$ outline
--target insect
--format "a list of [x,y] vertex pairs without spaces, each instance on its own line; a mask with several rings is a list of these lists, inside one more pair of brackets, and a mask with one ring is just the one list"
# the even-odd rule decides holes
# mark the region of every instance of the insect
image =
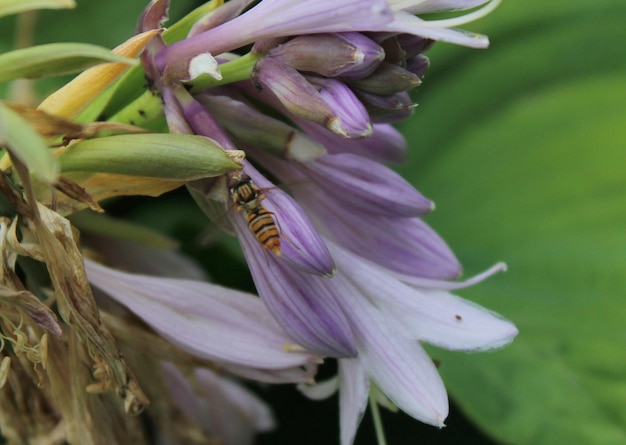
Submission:
[[241,173],[236,173],[229,176],[228,187],[232,201],[237,211],[243,213],[246,218],[248,227],[260,244],[269,250],[278,257],[282,256],[280,245],[281,241],[279,231],[275,220],[272,213],[263,207],[261,202],[265,197],[261,190],[252,180],[249,176]]

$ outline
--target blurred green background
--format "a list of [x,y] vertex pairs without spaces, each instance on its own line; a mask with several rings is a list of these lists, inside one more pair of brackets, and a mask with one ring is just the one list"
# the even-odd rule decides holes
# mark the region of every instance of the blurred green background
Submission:
[[[621,0],[536,0],[524,1],[506,0],[492,15],[463,28],[488,34],[493,42],[489,50],[475,50],[439,43],[429,52],[431,67],[415,98],[420,105],[411,119],[400,126],[412,145],[408,163],[399,170],[438,205],[428,220],[456,251],[469,276],[503,260],[510,270],[459,294],[509,317],[520,328],[520,335],[510,347],[493,353],[465,354],[432,349],[455,405],[446,429],[438,431],[400,415],[384,414],[390,444],[397,444],[622,444],[626,443],[626,4]],[[76,41],[115,46],[133,33],[135,21],[146,2],[142,0],[78,0],[76,11],[47,11],[40,14],[35,42]],[[262,438],[259,443],[285,443],[312,444],[337,442],[336,399],[323,403],[307,403],[291,388],[278,388],[262,393],[274,402],[282,430]],[[189,238],[203,225],[190,203],[180,201],[180,195],[173,195],[169,203],[183,210],[163,216],[162,208],[132,200],[125,211]],[[13,19],[2,19],[2,51],[11,46]],[[376,443],[367,415],[356,444]],[[199,2],[173,0],[172,18]],[[61,83],[61,78],[37,84],[42,95]],[[240,276],[226,276],[212,271],[224,281],[241,282]],[[194,251],[208,265],[210,259]]]
[[515,322],[521,333],[511,346],[495,353],[468,355],[438,351],[432,353],[442,359],[441,372],[451,393],[463,412],[487,433],[505,444],[626,444],[626,46],[626,2],[620,1],[505,1],[491,16],[465,27],[488,34],[493,45],[484,52],[438,44],[430,54],[432,65],[417,96],[420,105],[413,119],[401,127],[414,146],[409,163],[401,170],[419,189],[437,203],[437,211],[428,219],[457,253],[470,275],[500,259],[508,262],[509,271],[460,294],[498,312]]

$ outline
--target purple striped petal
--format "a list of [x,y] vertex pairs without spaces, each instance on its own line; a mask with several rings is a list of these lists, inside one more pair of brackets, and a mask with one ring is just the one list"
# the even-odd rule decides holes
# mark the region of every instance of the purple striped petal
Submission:
[[343,296],[339,301],[343,309],[349,314],[357,345],[359,362],[368,375],[391,401],[408,414],[422,422],[441,427],[448,413],[447,395],[442,381],[432,361],[418,342],[407,335],[392,316],[378,309],[368,297],[372,297],[372,291],[363,289],[365,285],[357,287],[358,278],[352,275],[354,270],[362,267],[361,260],[351,264],[343,264],[337,279],[342,282]]
[[288,368],[314,362],[317,358],[308,353],[295,351],[287,352],[285,346],[294,344],[294,340],[285,334],[266,309],[260,299],[252,295],[203,282],[130,274],[111,269],[87,259],[85,265],[89,280],[95,286],[132,311],[166,339],[187,352],[209,360],[267,369]]
[[453,350],[484,350],[502,347],[511,342],[518,332],[514,325],[498,315],[479,306],[438,289],[420,289],[406,285],[380,268],[343,249],[333,247],[332,251],[344,275],[382,311],[387,313],[397,327],[398,331],[407,337]]
[[393,15],[386,0],[263,0],[255,7],[238,17],[222,25],[169,46],[160,52],[157,59],[159,68],[164,69],[166,65],[176,60],[190,58],[198,54],[209,52],[215,55],[238,48],[258,40],[267,38],[308,34],[374,30],[393,20]]
[[339,201],[353,209],[364,213],[392,217],[407,217],[423,215],[433,210],[433,203],[424,197],[411,185],[397,173],[378,163],[363,157],[346,153],[341,154],[321,156],[312,161],[300,164],[307,175],[314,181],[316,186],[322,189]]
[[335,278],[323,278],[296,270],[273,256],[267,254],[241,221],[235,220],[236,230],[259,295],[269,310],[280,324],[298,343],[307,349],[330,357],[352,357],[356,352],[352,335],[347,319],[335,299],[342,294],[335,286]]
[[331,154],[344,153],[350,153],[368,158],[374,161],[385,164],[398,164],[403,163],[406,159],[407,149],[407,145],[406,141],[401,133],[390,125],[386,124],[373,124],[374,133],[369,137],[360,139],[345,139],[321,127],[303,119],[295,119],[295,122],[311,137],[323,145]]
[[340,359],[338,362],[339,367],[340,387],[339,403],[340,409],[340,435],[341,445],[351,445],[356,435],[356,432],[367,406],[370,384],[369,379],[362,365],[358,359]]
[[419,218],[398,218],[394,219],[376,215],[368,215],[352,210],[328,195],[315,195],[296,192],[299,200],[311,214],[316,215],[316,219],[327,229],[326,234],[334,241],[358,255],[408,279],[413,277],[443,280],[459,277],[461,271],[461,266],[454,254],[440,236]]
[[[273,215],[280,235],[281,260],[285,260],[297,268],[305,272],[327,277],[333,275],[335,270],[334,262],[326,246],[316,230],[298,203],[284,191],[276,187],[250,165],[246,163],[243,171],[249,176],[262,191],[265,198],[262,202],[263,207]],[[242,214],[239,214],[238,222],[246,224]],[[250,230],[246,230],[246,234],[251,234]]]

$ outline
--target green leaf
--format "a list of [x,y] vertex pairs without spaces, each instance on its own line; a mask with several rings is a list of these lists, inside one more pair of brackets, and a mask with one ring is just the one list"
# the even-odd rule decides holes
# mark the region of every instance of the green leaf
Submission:
[[48,183],[54,183],[59,173],[59,166],[56,160],[52,155],[46,143],[43,139],[28,122],[23,119],[20,115],[0,102],[0,145],[5,145],[27,168],[32,174]]
[[38,9],[52,9],[73,8],[77,5],[74,0],[0,0],[0,17]]
[[119,56],[105,48],[89,44],[73,43],[51,43],[12,51],[0,55],[0,83],[17,78],[36,78],[66,74],[80,71],[94,65],[105,62],[121,62],[133,65],[138,62],[134,59]]
[[429,221],[451,245],[471,275],[502,259],[509,264],[509,271],[459,294],[511,318],[521,333],[508,348],[488,354],[465,354],[436,350],[431,354],[442,362],[440,369],[451,395],[480,428],[504,443],[547,445],[582,443],[606,445],[626,443],[626,353],[624,290],[626,286],[626,156],[625,139],[626,60],[621,43],[626,40],[623,20],[626,4],[615,0],[592,2],[556,0],[552,2],[505,2],[489,19],[464,27],[489,34],[493,47],[481,52],[437,44],[430,55],[432,66],[417,96],[420,105],[413,120],[403,127],[416,149],[403,173],[438,205]]
[[157,178],[169,180],[186,181],[216,176],[242,168],[215,141],[204,137],[178,134],[127,134],[86,140],[75,144],[59,156],[63,172],[99,172]]

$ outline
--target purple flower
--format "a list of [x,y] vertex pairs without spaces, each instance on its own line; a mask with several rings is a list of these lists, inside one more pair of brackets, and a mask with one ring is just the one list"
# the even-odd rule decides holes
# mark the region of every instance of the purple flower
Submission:
[[283,44],[277,46],[270,51],[269,55],[280,62],[303,72],[312,72],[327,77],[334,77],[341,76],[353,78],[361,78],[366,77],[372,73],[384,59],[385,55],[383,48],[371,39],[360,33],[350,32],[346,33],[302,35],[295,37]]
[[275,421],[270,408],[254,394],[235,381],[205,368],[197,368],[192,371],[189,379],[178,369],[170,363],[163,363],[164,379],[168,393],[185,416],[191,420],[209,437],[215,437],[222,443],[226,445],[245,445],[254,443],[254,436],[258,433],[270,431],[275,428]]
[[275,37],[332,32],[373,30],[392,21],[393,15],[386,0],[304,0],[263,0],[251,10],[224,24],[167,47],[159,55],[157,61],[159,68],[163,69],[174,60],[192,58],[196,55],[209,52],[215,55],[241,47],[258,40]]
[[[421,218],[434,209],[434,204],[383,163],[400,163],[406,155],[406,142],[389,124],[410,115],[415,106],[408,91],[419,85],[429,62],[424,53],[436,39],[477,47],[487,46],[486,37],[450,29],[482,15],[498,4],[492,0],[484,8],[454,18],[426,21],[411,14],[473,8],[485,2],[474,0],[412,1],[354,0],[264,0],[239,15],[247,2],[237,2],[199,22],[188,38],[167,46],[159,45],[145,61],[148,74],[162,77],[154,83],[162,91],[167,119],[176,131],[191,132],[216,139],[226,149],[242,149],[246,154],[243,171],[192,184],[188,187],[197,203],[210,217],[236,233],[260,297],[254,304],[265,322],[269,313],[288,337],[305,351],[278,354],[274,349],[277,326],[242,325],[253,314],[236,305],[233,337],[254,343],[253,351],[244,346],[241,352],[201,349],[182,327],[178,335],[162,322],[166,313],[162,306],[152,311],[162,316],[141,315],[152,327],[175,344],[228,364],[230,371],[249,376],[268,370],[287,372],[297,363],[313,363],[316,356],[339,358],[340,413],[343,445],[351,444],[373,382],[399,408],[425,423],[442,426],[448,410],[446,391],[437,370],[421,345],[427,343],[454,350],[484,350],[504,346],[516,336],[518,330],[508,321],[447,292],[474,283],[502,269],[501,264],[466,282],[449,281],[461,276],[461,266],[449,247]],[[225,312],[217,309],[227,290],[211,288],[216,300],[207,302],[198,314],[220,323]],[[253,354],[264,348],[284,361],[272,368]],[[136,313],[144,308],[123,297],[132,286],[112,295]],[[162,302],[187,316],[189,308],[174,299]],[[250,299],[236,292],[238,301]],[[268,337],[247,340],[254,334]],[[274,185],[275,178],[287,191]]]
[[168,341],[193,355],[229,366],[255,368],[270,371],[277,371],[316,363],[320,360],[313,355],[297,348],[294,340],[287,335],[274,320],[260,300],[252,295],[218,286],[206,282],[130,274],[112,269],[87,259],[85,265],[89,280],[95,286],[136,314]]
[[422,342],[453,350],[473,351],[499,348],[509,343],[518,334],[515,326],[492,312],[458,298],[442,289],[413,287],[402,282],[389,272],[339,247],[330,245],[338,267],[333,286],[341,297],[337,299],[350,321],[354,334],[358,353],[355,359],[340,359],[340,412],[342,445],[346,445],[352,442],[368,396],[370,379],[397,406],[411,416],[426,423],[441,427],[448,412],[448,404],[444,386],[434,364],[422,348]]

